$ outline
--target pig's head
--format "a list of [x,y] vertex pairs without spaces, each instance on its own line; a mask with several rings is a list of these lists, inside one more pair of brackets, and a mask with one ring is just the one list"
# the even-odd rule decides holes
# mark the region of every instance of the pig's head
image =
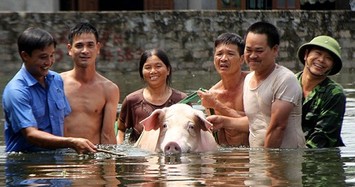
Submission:
[[140,122],[144,127],[144,131],[136,144],[137,146],[150,151],[163,152],[169,154],[180,153],[213,151],[218,148],[210,129],[213,125],[207,121],[202,111],[197,110],[186,104],[174,104],[172,106],[156,110],[148,117]]

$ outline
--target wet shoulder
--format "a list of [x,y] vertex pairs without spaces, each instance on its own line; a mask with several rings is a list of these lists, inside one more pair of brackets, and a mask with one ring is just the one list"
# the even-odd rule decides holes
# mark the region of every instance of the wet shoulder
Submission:
[[172,99],[174,101],[179,102],[179,101],[187,96],[187,94],[179,90],[172,88],[172,93],[170,99]]
[[57,77],[55,78],[60,77],[61,77],[59,73],[54,71],[52,71],[50,70],[48,74],[50,76]]
[[241,74],[244,81],[245,77],[252,71],[242,71]]
[[58,73],[54,71],[49,71],[48,76],[51,76],[52,77],[54,81],[62,83],[63,81],[63,80],[62,76]]
[[338,83],[332,79],[328,77],[322,82],[322,84],[321,88],[322,87],[326,88],[325,92],[331,93],[331,95],[339,95],[337,94],[345,95],[343,87]]
[[130,93],[125,97],[124,102],[126,102],[135,105],[133,104],[138,103],[142,101],[143,99],[143,88],[138,90],[137,90]]
[[69,71],[62,72],[61,71],[60,76],[64,78],[71,76],[73,72],[73,70],[69,70]]
[[277,65],[275,69],[274,73],[270,74],[272,75],[273,74],[275,75],[275,79],[282,80],[289,79],[294,80],[298,82],[296,74],[289,69],[283,66],[279,65]]
[[216,91],[220,90],[223,86],[222,84],[222,80],[219,81],[215,84],[209,89],[207,90],[212,91]]
[[65,84],[68,84],[72,82],[76,82],[75,81],[73,77],[73,70],[68,70],[70,71],[66,71],[59,74]]
[[96,82],[100,84],[106,89],[110,91],[114,91],[117,92],[118,90],[118,85],[109,79],[98,73],[97,72],[96,78]]

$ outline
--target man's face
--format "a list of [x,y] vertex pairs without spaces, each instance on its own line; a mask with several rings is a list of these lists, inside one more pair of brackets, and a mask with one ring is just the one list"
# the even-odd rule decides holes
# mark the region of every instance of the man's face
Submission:
[[100,52],[100,47],[101,47],[100,43],[96,41],[94,34],[90,33],[82,33],[84,34],[77,35],[73,37],[73,43],[67,46],[69,54],[72,58],[76,66],[82,67],[86,67],[91,64],[95,64],[97,56]]
[[50,67],[54,64],[55,58],[54,53],[55,55],[55,49],[54,45],[49,45],[51,46],[48,46],[43,49],[36,49],[32,51],[32,55],[30,55],[23,51],[21,52],[21,56],[24,62],[26,68],[29,73],[35,78],[39,81],[41,82],[48,73]]
[[271,48],[268,46],[267,39],[267,35],[263,34],[259,34],[251,32],[247,34],[246,40],[246,44],[244,54],[244,58],[247,64],[250,68],[250,69],[259,73],[269,69],[269,67],[273,65],[277,56],[278,51],[278,47],[277,45]]
[[241,66],[243,63],[243,58],[244,57],[239,54],[238,46],[237,46],[233,44],[220,44],[215,48],[214,57],[214,64],[215,68],[219,74],[226,74],[231,73],[233,74],[238,72],[241,70]]
[[305,68],[312,74],[316,76],[327,76],[329,72],[330,72],[332,68],[334,63],[334,59],[328,51],[321,48],[314,48],[306,50],[304,58],[305,62]]

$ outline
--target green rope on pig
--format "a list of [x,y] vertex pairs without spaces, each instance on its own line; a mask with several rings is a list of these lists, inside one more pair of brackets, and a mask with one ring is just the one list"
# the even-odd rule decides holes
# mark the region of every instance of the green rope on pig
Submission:
[[[218,132],[216,131],[214,131],[212,132],[216,142],[219,143],[218,134]],[[210,108],[209,110],[211,115],[214,115],[215,114],[214,109]]]
[[[198,99],[199,97],[197,93],[197,91],[194,92],[190,94],[180,101],[177,103],[189,104],[193,102],[191,101],[197,101],[197,103],[199,103],[202,101],[196,99]],[[200,89],[201,91],[201,88]]]
[[119,122],[115,121],[114,126],[115,136],[117,136],[118,132],[118,123]]

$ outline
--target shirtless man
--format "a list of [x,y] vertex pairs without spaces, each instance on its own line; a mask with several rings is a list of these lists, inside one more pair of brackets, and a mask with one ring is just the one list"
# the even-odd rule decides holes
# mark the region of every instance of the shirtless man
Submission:
[[67,46],[69,55],[71,56],[74,62],[74,67],[71,71],[63,72],[61,75],[64,81],[64,86],[65,92],[73,112],[65,119],[64,132],[64,136],[69,136],[86,138],[95,144],[116,144],[114,125],[116,118],[116,113],[120,95],[118,86],[111,81],[99,74],[96,70],[96,59],[99,54],[101,45],[98,39],[98,33],[95,27],[86,22],[81,22],[71,29],[68,37],[69,43]]
[[[203,106],[208,109],[213,109],[216,114],[233,117],[239,117],[244,116],[243,101],[243,86],[244,80],[248,72],[241,71],[241,68],[243,64],[244,44],[243,39],[239,36],[233,33],[223,33],[215,40],[214,63],[215,68],[222,79],[213,86],[206,92],[199,91],[198,93],[201,99]],[[248,133],[230,128],[221,128],[217,133],[216,141],[221,145],[228,146],[249,146],[248,139]]]

